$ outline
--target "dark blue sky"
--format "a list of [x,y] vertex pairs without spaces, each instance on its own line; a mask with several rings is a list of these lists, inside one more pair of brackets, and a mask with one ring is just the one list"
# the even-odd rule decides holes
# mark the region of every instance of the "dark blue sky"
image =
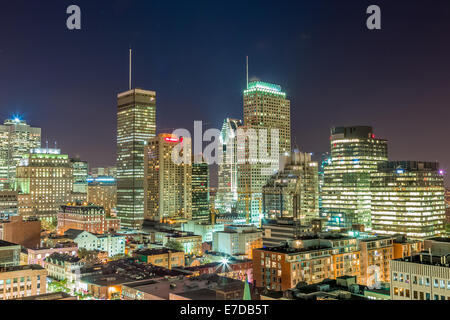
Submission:
[[[128,47],[134,48],[134,86],[157,91],[157,129],[191,128],[194,120],[203,120],[210,127],[220,128],[224,117],[242,117],[242,91],[245,85],[245,55],[250,58],[250,76],[281,85],[291,99],[293,140],[303,151],[320,152],[329,150],[329,129],[335,125],[372,125],[377,136],[389,139],[389,157],[394,160],[418,160],[439,161],[444,169],[450,170],[449,128],[450,68],[450,1],[366,1],[362,0],[352,1],[153,1],[123,0],[107,1],[18,0],[0,2],[0,118],[4,119],[15,113],[21,114],[31,125],[43,127],[43,140],[57,141],[63,152],[88,160],[92,166],[115,164],[116,94],[128,88]],[[378,4],[382,11],[382,31],[370,31],[365,27],[366,9],[369,4]],[[82,12],[82,31],[66,30],[66,8],[71,4],[80,5]]]

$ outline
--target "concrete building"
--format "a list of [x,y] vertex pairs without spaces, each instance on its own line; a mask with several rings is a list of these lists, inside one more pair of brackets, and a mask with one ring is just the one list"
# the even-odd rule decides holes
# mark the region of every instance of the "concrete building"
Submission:
[[90,175],[94,178],[106,176],[114,177],[115,179],[117,176],[117,167],[113,166],[108,166],[110,167],[99,167],[91,168],[90,171]]
[[71,255],[65,254],[54,253],[44,259],[44,267],[47,272],[47,276],[58,281],[65,280],[67,284],[66,286],[72,291],[75,291],[76,283],[79,282],[81,275],[81,268],[85,265],[80,258]]
[[0,269],[0,300],[7,300],[31,296],[38,295],[46,293],[46,281],[47,273],[45,269],[38,265],[27,265],[25,266],[15,266],[3,268]]
[[98,178],[92,178],[92,180],[88,179],[88,188],[87,199],[88,203],[91,203],[103,207],[107,217],[116,216],[117,196],[117,187],[115,178],[108,176],[103,176]]
[[175,241],[179,243],[183,246],[185,254],[190,255],[201,256],[203,255],[202,244],[202,237],[193,233],[187,232],[170,232],[162,234],[162,241],[156,241],[163,243],[161,244],[166,245],[168,241]]
[[21,246],[17,244],[8,242],[6,241],[0,240],[0,268],[18,266],[20,263],[20,256]]
[[144,149],[149,140],[155,137],[156,133],[156,92],[152,91],[137,89],[130,90],[117,94],[117,103],[118,107],[117,112],[117,212],[118,216],[121,220],[121,226],[140,229],[142,225],[144,216],[144,187],[143,183],[144,175]]
[[97,205],[76,203],[72,205],[62,205],[57,216],[58,221],[57,228],[57,232],[61,235],[70,229],[83,230],[91,233],[102,234],[119,230],[120,226],[120,220],[116,218],[107,218],[104,208]]
[[[191,143],[190,138],[182,137],[178,137],[171,134],[159,134],[158,136],[150,140],[145,148],[144,165],[145,178],[144,179],[144,188],[145,196],[144,200],[145,218],[153,221],[188,220],[192,219],[192,186]],[[173,162],[172,155],[174,148],[178,148],[181,155],[180,163]]]
[[72,256],[77,256],[78,252],[78,246],[73,242],[68,242],[64,243],[58,243],[51,247],[46,246],[33,249],[31,248],[23,248],[20,254],[20,265],[28,265],[35,264],[44,267],[45,265],[44,260],[48,257],[54,253],[65,254]]
[[40,244],[41,227],[41,223],[38,219],[34,218],[23,219],[21,216],[12,216],[7,220],[0,221],[0,240],[2,240],[18,244],[28,248],[37,248]]
[[245,259],[239,258],[240,259],[226,258],[222,257],[220,261],[216,261],[205,264],[202,264],[198,266],[194,266],[186,267],[182,269],[178,268],[176,269],[179,270],[186,271],[192,273],[192,276],[200,276],[204,274],[216,274],[225,277],[242,281],[245,281],[246,277],[249,283],[253,283],[253,261],[249,259]]
[[439,163],[412,161],[391,161],[379,163],[377,172],[371,173],[371,214],[373,231],[379,234],[386,235],[403,234],[411,238],[422,238],[443,235],[445,231],[445,209],[443,171],[439,169]]
[[[363,286],[359,285],[355,276],[342,276],[335,279],[326,279],[320,283],[307,285],[300,284],[293,289],[288,290],[283,294],[283,298],[277,300],[332,300],[354,300],[358,301],[365,300],[389,300],[390,298],[388,289],[376,290]],[[261,299],[266,300],[274,295],[269,294],[267,295],[262,295]]]
[[394,252],[394,243],[395,237],[383,236],[378,236],[376,237],[372,237],[360,240],[361,262],[361,284],[368,286],[381,286],[385,283],[390,283],[390,262],[393,258]]
[[307,225],[302,225],[300,221],[289,218],[279,218],[277,219],[268,220],[264,219],[262,224],[263,238],[263,247],[273,247],[279,246],[284,243],[293,241],[297,238],[307,235],[311,235],[322,232],[322,229],[320,225],[320,219],[311,220],[311,224]]
[[223,231],[218,231],[213,234],[213,251],[223,253],[232,256],[244,256],[247,258],[252,259],[252,255],[253,249],[262,247],[262,232],[252,225],[226,225]]
[[350,228],[354,225],[363,225],[366,231],[371,231],[371,208],[370,175],[378,170],[378,163],[387,161],[387,140],[375,138],[372,128],[367,126],[356,126],[354,127],[336,127],[331,129],[331,137],[330,141],[331,151],[330,163],[324,167],[324,184],[322,188],[322,214],[329,218],[328,227],[333,228]]
[[191,220],[181,225],[181,231],[187,232],[191,232],[202,237],[202,242],[212,242],[213,240],[213,234],[218,231],[223,231],[224,229],[224,224],[216,223],[212,223],[200,221],[195,221]]
[[121,256],[125,255],[125,247],[126,237],[112,234],[94,234],[86,231],[76,230],[79,232],[72,232],[70,228],[66,233],[69,232],[72,234],[71,237],[80,250],[82,248],[89,251],[103,251],[108,253],[108,257]]
[[263,220],[262,228],[263,234],[263,247],[277,247],[284,243],[294,240],[299,234],[298,227],[299,222],[296,222],[292,219],[280,219],[276,220]]
[[12,215],[17,215],[18,213],[18,196],[17,192],[13,191],[0,191],[0,220],[7,219]]
[[347,275],[355,276],[359,282],[361,272],[360,259],[361,254],[358,245],[357,239],[339,234],[322,234],[324,235],[308,236],[297,239],[286,245],[277,247],[255,249],[253,252],[253,272],[257,287],[263,287],[270,290],[283,291],[294,287],[299,283],[304,283],[311,284],[318,283],[326,279],[335,279],[340,276]]
[[450,276],[449,251],[445,254],[434,254],[431,249],[428,253],[425,251],[415,255],[398,259],[392,260],[390,265],[391,279],[390,283],[391,289],[391,300],[450,300]]
[[393,259],[397,259],[414,255],[424,250],[424,241],[419,239],[409,239],[403,235],[397,235],[393,243]]
[[153,279],[165,279],[166,281],[187,275],[182,272],[168,269],[152,265],[140,263],[131,258],[129,259],[122,259],[111,261],[106,264],[101,266],[100,273],[92,274],[81,278],[79,290],[84,293],[93,295],[97,299],[105,300],[120,299],[122,298],[123,287],[128,284],[139,281]]
[[24,155],[17,167],[16,184],[16,189],[19,194],[18,198],[19,214],[25,217],[36,216],[40,219],[56,220],[57,213],[61,205],[77,200],[82,201],[86,201],[86,194],[80,193],[73,193],[73,186],[74,182],[73,171],[68,155],[61,154],[59,149],[34,149],[28,154]]
[[180,251],[165,248],[161,249],[144,249],[138,250],[133,252],[133,257],[135,257],[140,261],[145,263],[154,265],[170,269],[177,267],[184,267],[185,263],[185,255],[184,251]]
[[128,283],[122,286],[122,299],[125,300],[239,300],[243,298],[244,282],[241,281],[215,275],[204,275],[199,277],[183,277],[180,279],[154,279]]
[[32,127],[23,120],[18,117],[11,119],[5,120],[4,124],[0,126],[0,191],[14,189],[16,173],[16,168],[23,156],[29,153],[30,149],[39,148],[41,147],[41,128]]
[[51,292],[53,293],[40,294],[40,295],[17,298],[14,300],[34,300],[38,301],[47,300],[78,300],[78,298],[67,293],[63,292]]

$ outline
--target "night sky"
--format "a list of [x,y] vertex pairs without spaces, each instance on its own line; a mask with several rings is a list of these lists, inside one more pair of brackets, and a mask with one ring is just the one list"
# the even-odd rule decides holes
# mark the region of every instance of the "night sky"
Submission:
[[[159,132],[180,128],[192,128],[194,120],[202,120],[209,127],[220,128],[225,117],[242,118],[242,92],[245,86],[245,56],[249,55],[250,65],[249,77],[281,85],[291,101],[293,145],[298,145],[302,151],[318,153],[328,151],[331,126],[354,125],[372,125],[377,137],[388,139],[389,157],[393,160],[439,161],[443,169],[450,171],[450,107],[450,1],[377,1],[318,1],[149,1],[115,0],[105,1],[19,0],[11,1],[1,0],[0,5],[0,121],[18,113],[31,125],[42,127],[43,142],[47,139],[52,147],[55,139],[63,152],[89,161],[91,166],[114,165],[116,148],[116,94],[128,88],[128,48],[133,47],[133,86],[157,91],[157,126]],[[82,30],[70,32],[66,27],[66,8],[72,4],[80,5],[82,14]],[[382,30],[371,31],[366,28],[366,7],[377,3],[382,9]]]

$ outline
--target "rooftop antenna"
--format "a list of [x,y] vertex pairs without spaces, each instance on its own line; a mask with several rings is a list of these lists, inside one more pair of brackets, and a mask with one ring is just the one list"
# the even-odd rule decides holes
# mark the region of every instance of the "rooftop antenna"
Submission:
[[46,149],[48,152],[48,138],[46,141]]
[[246,56],[246,86],[248,90],[248,56]]
[[57,149],[57,141],[54,142],[55,149]]
[[132,88],[132,50],[130,47],[129,52],[129,90],[133,89]]

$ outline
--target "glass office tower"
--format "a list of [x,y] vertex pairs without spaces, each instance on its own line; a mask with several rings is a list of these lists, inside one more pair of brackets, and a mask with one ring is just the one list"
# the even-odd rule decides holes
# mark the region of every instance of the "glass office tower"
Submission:
[[378,172],[372,173],[371,183],[372,197],[371,201],[372,221],[372,227],[374,232],[387,235],[402,234],[412,238],[420,238],[436,236],[444,234],[445,214],[445,208],[443,174],[439,169],[439,163],[411,161],[391,161],[379,164]]
[[[239,213],[249,215],[252,223],[259,224],[262,217],[262,189],[272,175],[279,170],[279,155],[291,152],[291,147],[290,101],[286,98],[286,94],[279,85],[258,81],[252,81],[243,94],[243,98],[244,124],[241,128],[248,133],[252,130],[256,130],[257,136],[257,150],[255,155],[250,151],[247,143],[237,145],[238,154],[246,154],[245,159],[238,159],[238,200],[237,209]],[[272,155],[272,140],[277,138],[272,136],[272,129],[278,130],[279,135],[278,148],[278,155]],[[261,132],[267,132],[267,141],[266,145],[261,145]],[[262,148],[266,148],[267,156],[261,153]]]
[[15,118],[6,120],[3,125],[0,125],[0,191],[5,190],[12,190],[15,184],[16,168],[23,156],[29,153],[31,149],[37,148],[41,148],[41,128],[32,127],[23,120],[18,117],[13,117]]
[[222,162],[218,164],[218,188],[215,203],[215,208],[221,213],[231,213],[235,208],[238,197],[237,194],[237,155],[236,142],[237,144],[236,133],[237,129],[242,126],[242,121],[237,119],[232,119],[228,118],[224,120],[221,132],[220,138],[220,145],[222,148]]
[[297,221],[303,225],[309,225],[313,219],[319,218],[319,194],[318,171],[318,163],[311,160],[311,154],[307,153],[302,153],[296,150],[286,157],[286,163],[283,169],[271,177],[263,188],[263,208],[264,218],[271,220],[282,218],[289,218]]
[[192,220],[201,221],[210,221],[210,214],[209,183],[209,165],[204,162],[199,163],[192,163]]
[[331,163],[324,167],[324,183],[322,187],[322,210],[324,215],[328,217],[328,226],[331,228],[351,228],[356,225],[363,226],[366,231],[371,230],[371,206],[370,177],[371,173],[376,172],[379,163],[387,160],[387,140],[375,138],[372,128],[368,126],[358,126],[354,127],[340,127],[332,128],[331,133]]
[[137,229],[142,227],[144,212],[144,192],[143,188],[144,168],[144,148],[150,139],[154,138],[156,133],[156,92],[138,89],[134,89],[118,94],[117,133],[117,215],[121,221],[121,226]]

